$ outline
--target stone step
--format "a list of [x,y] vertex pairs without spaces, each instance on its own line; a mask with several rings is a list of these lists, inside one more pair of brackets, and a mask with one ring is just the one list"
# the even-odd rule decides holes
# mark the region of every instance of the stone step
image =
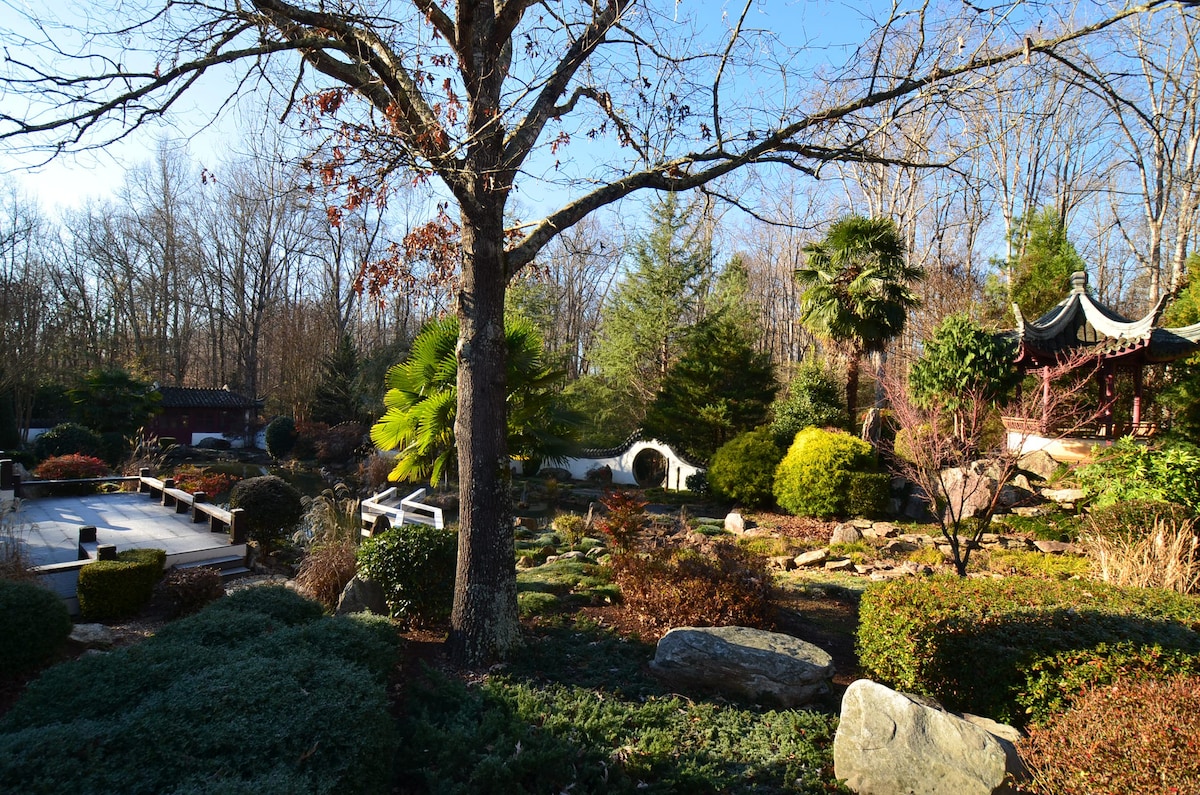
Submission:
[[236,568],[240,568],[244,570],[244,558],[239,555],[227,555],[179,564],[176,564],[175,568],[180,569],[187,569],[203,567],[214,568],[224,572]]

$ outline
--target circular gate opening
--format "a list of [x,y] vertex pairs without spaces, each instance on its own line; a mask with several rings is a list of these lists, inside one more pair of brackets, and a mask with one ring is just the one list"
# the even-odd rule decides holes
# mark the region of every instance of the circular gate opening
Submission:
[[667,460],[658,450],[647,448],[639,452],[635,457],[633,463],[633,475],[638,486],[644,488],[650,488],[662,486],[667,474]]

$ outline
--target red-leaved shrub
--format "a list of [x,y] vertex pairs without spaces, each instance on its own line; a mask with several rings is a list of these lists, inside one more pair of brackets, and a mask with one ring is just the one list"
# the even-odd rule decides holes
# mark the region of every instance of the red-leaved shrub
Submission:
[[190,493],[204,492],[209,498],[229,492],[235,483],[241,479],[227,473],[204,470],[192,465],[184,465],[177,468],[173,475],[176,487]]
[[172,569],[167,572],[157,586],[165,596],[171,607],[172,615],[178,616],[189,615],[196,612],[209,603],[225,595],[219,572],[214,569],[206,567],[194,567],[183,569]]
[[647,503],[636,493],[624,491],[613,491],[606,494],[601,501],[609,513],[600,520],[598,525],[601,530],[610,540],[614,548],[619,551],[627,551],[633,548],[637,535],[642,529],[645,522],[644,510]]
[[728,542],[707,542],[698,547],[662,548],[639,553],[625,552],[614,554],[611,566],[625,605],[643,625],[658,630],[682,626],[712,626],[735,625],[768,628],[772,622],[772,577],[763,558]]
[[1092,690],[1076,702],[1073,707],[1044,726],[1033,728],[1019,749],[1035,780],[1023,790],[1044,795],[1127,795],[1134,793],[1195,793],[1200,779],[1200,677],[1179,677],[1167,680],[1139,681],[1126,680]]
[[71,454],[48,458],[38,465],[33,474],[38,478],[49,480],[91,478],[104,476],[110,472],[109,466],[103,461],[95,457],[78,454]]

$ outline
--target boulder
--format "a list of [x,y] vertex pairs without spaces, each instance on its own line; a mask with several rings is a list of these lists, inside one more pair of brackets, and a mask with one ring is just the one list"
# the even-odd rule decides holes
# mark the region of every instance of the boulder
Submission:
[[863,529],[864,537],[883,538],[892,538],[896,536],[899,531],[893,523],[883,521],[873,522],[869,529]]
[[78,624],[73,626],[68,639],[89,649],[110,649],[115,643],[116,637],[113,631],[106,625],[94,623]]
[[1085,495],[1083,489],[1071,488],[1065,488],[1061,489],[1042,489],[1041,496],[1045,499],[1060,504],[1072,504],[1083,500]]
[[355,576],[348,582],[339,598],[338,604],[335,612],[339,615],[367,612],[385,616],[390,614],[382,587],[372,580],[365,579]]
[[744,519],[740,513],[736,512],[731,512],[724,517],[723,526],[725,531],[738,535],[744,534],[746,529]]
[[803,553],[794,557],[794,562],[796,566],[801,568],[820,565],[824,563],[828,557],[828,549],[819,549]]
[[1042,449],[1021,456],[1018,460],[1018,466],[1023,470],[1045,480],[1052,476],[1058,469],[1060,463]]
[[860,528],[849,522],[837,524],[833,530],[829,542],[830,545],[837,544],[852,544],[862,540],[864,534]]
[[1012,740],[1020,735],[1014,729],[982,719],[965,719],[915,696],[899,693],[867,679],[853,682],[844,695],[840,720],[834,742],[835,776],[860,795],[987,795],[1012,792],[1007,782],[1009,775],[1024,776]]
[[964,466],[942,470],[941,479],[947,501],[954,513],[964,518],[981,516],[991,508],[993,496],[1000,486],[997,468],[992,462],[981,460]]
[[570,471],[566,469],[558,467],[544,467],[538,470],[538,476],[544,479],[554,479],[561,482],[568,481],[572,479]]
[[650,669],[663,680],[674,685],[708,688],[760,703],[768,703],[786,708],[793,708],[808,704],[828,694],[834,670],[830,655],[818,647],[792,636],[744,627],[673,628],[659,642]]
[[586,472],[585,476],[588,481],[604,484],[612,484],[612,479],[613,475],[611,467],[607,465],[592,467]]
[[854,571],[855,569],[853,561],[849,559],[837,559],[839,560],[827,561],[824,566],[825,570],[830,571]]

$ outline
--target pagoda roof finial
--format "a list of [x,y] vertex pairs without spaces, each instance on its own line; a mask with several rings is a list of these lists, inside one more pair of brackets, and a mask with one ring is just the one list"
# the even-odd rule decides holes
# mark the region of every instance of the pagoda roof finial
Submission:
[[1082,293],[1086,292],[1088,283],[1088,279],[1086,271],[1077,271],[1071,274],[1070,280],[1072,291]]

